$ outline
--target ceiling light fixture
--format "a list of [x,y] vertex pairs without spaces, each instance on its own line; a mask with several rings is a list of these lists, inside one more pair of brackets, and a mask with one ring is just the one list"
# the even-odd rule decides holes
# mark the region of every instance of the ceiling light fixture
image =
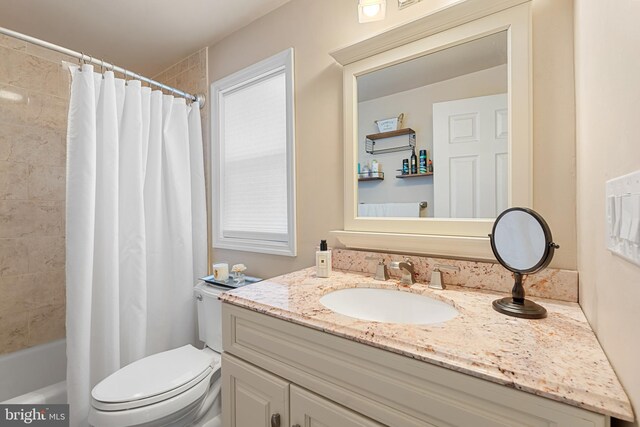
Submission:
[[398,0],[398,7],[399,9],[403,9],[407,7],[417,3],[421,1],[422,0]]
[[385,18],[386,10],[386,0],[359,0],[358,7],[359,22],[362,23],[371,22],[381,20]]

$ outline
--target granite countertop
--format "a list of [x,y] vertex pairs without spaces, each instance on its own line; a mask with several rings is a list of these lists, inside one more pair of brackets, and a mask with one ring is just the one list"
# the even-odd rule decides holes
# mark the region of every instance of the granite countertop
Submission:
[[[313,267],[223,293],[221,299],[225,302],[406,356],[591,411],[630,421],[634,418],[630,402],[578,304],[533,298],[548,310],[548,318],[539,320],[529,320],[505,316],[493,310],[491,303],[499,294],[467,288],[450,286],[444,291],[431,290],[425,285],[404,286],[392,281],[380,282],[362,274],[334,270],[330,278],[317,278]],[[460,312],[457,317],[442,324],[412,325],[364,321],[338,314],[323,306],[319,301],[322,296],[334,290],[354,287],[370,287],[394,289],[423,294],[453,305]]]

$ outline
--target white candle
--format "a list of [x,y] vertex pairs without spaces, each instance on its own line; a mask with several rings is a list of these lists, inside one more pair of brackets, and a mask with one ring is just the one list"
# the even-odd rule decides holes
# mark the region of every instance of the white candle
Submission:
[[215,280],[223,282],[228,280],[229,276],[229,268],[228,263],[219,263],[217,264],[213,264],[213,276]]

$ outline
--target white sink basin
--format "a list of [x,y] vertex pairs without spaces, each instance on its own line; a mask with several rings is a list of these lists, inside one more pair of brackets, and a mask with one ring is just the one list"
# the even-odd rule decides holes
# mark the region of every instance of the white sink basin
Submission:
[[369,288],[350,288],[334,291],[323,296],[320,300],[322,305],[340,314],[359,319],[371,321],[407,324],[431,324],[445,322],[457,316],[458,312],[455,308],[446,303],[423,295],[397,290]]

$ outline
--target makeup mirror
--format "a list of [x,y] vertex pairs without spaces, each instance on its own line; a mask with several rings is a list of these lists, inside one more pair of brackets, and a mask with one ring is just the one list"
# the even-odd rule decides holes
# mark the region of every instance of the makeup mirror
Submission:
[[542,270],[551,262],[555,250],[560,247],[553,242],[551,232],[549,227],[541,215],[531,209],[520,207],[515,207],[506,210],[500,214],[494,223],[492,231],[489,235],[492,251],[500,264],[513,273],[515,281],[511,297],[507,297],[493,301],[493,308],[500,313],[521,318],[538,319],[546,317],[547,313],[545,308],[534,302],[526,299],[523,284],[523,278],[528,274],[532,274]]

